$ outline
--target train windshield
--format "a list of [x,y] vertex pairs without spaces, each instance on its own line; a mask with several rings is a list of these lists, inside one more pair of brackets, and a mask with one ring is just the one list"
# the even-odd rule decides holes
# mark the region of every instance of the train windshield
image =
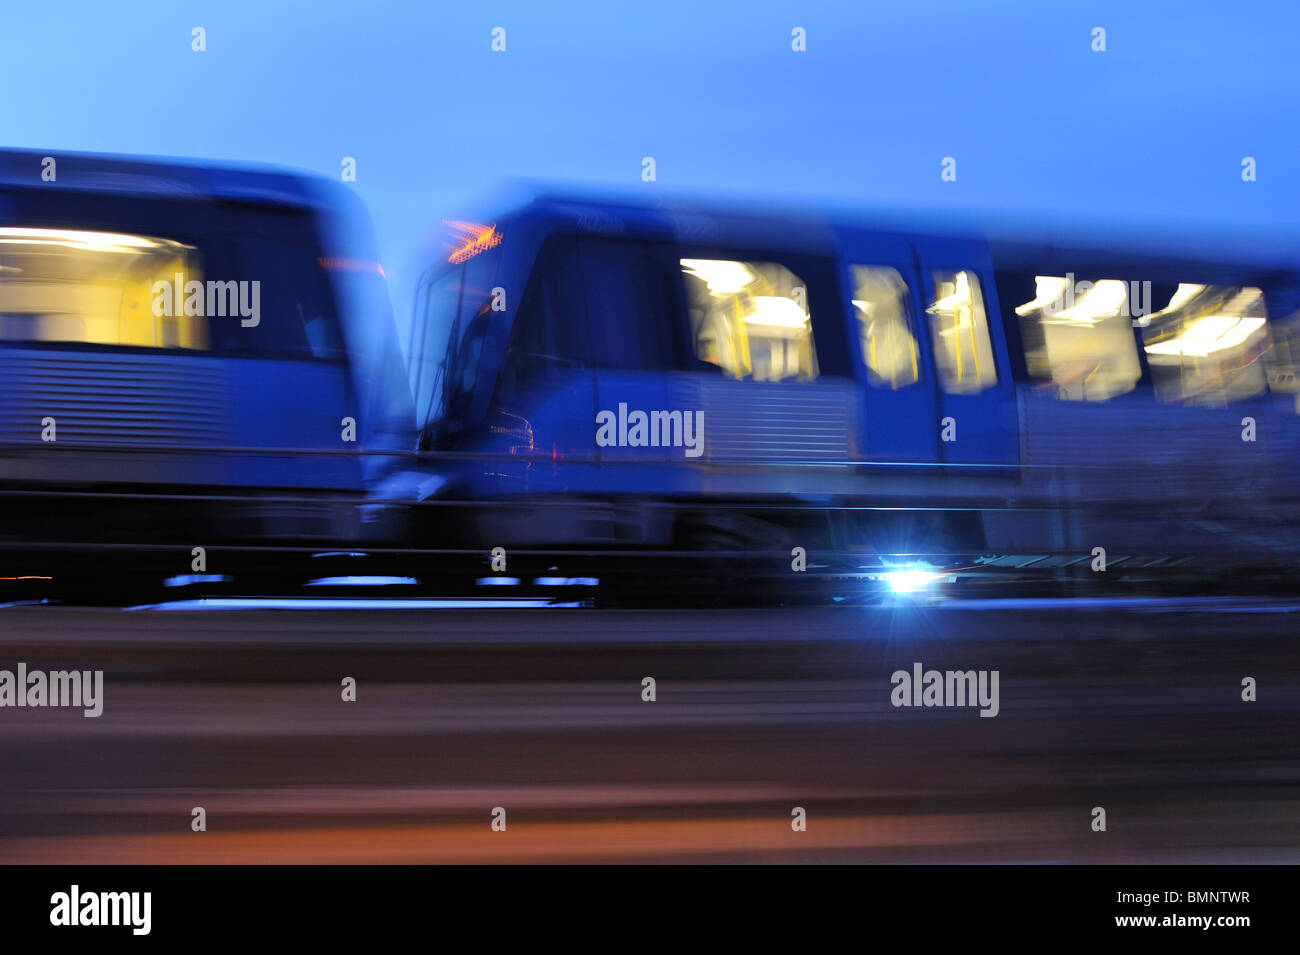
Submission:
[[445,427],[452,427],[466,411],[475,383],[493,309],[493,293],[501,256],[499,245],[444,268],[427,273],[419,287],[408,352],[408,369],[419,422],[443,421]]

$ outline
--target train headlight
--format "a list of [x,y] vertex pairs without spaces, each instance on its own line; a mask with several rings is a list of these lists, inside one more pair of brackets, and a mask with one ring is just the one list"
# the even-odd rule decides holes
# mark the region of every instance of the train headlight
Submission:
[[904,594],[913,593],[926,587],[945,576],[944,574],[936,573],[922,565],[906,567],[889,571],[881,575],[895,593]]

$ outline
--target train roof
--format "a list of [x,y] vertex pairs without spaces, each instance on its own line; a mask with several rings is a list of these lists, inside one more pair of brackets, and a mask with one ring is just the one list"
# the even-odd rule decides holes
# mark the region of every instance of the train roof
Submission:
[[571,185],[513,183],[478,206],[478,221],[507,224],[525,217],[596,234],[627,235],[742,247],[775,246],[808,253],[835,251],[838,235],[847,230],[907,236],[923,243],[927,239],[963,239],[987,242],[996,261],[1043,263],[1059,259],[1064,264],[1084,258],[1091,263],[1113,262],[1158,268],[1163,264],[1194,262],[1289,270],[1300,268],[1300,232],[1248,224],[1132,215],[1121,218],[1084,210],[1032,212],[917,204],[901,205],[833,203],[783,198],[723,198],[658,191],[654,183],[645,183],[645,191],[603,190]]
[[[0,149],[0,188],[10,187],[98,192],[106,194],[224,200],[315,207],[338,201],[337,196],[351,191],[323,177],[272,168],[195,160],[111,155],[54,150]],[[56,159],[56,179],[48,182],[41,179],[46,157]]]

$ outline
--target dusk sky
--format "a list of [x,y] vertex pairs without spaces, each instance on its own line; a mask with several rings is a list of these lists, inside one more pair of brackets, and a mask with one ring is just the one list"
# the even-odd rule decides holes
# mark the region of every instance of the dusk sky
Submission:
[[[357,159],[357,189],[373,213],[401,327],[407,322],[420,247],[464,201],[513,176],[748,195],[815,196],[843,202],[917,202],[1028,210],[1061,217],[1076,211],[1140,217],[1170,213],[1245,226],[1294,225],[1300,212],[1300,73],[1295,66],[1300,10],[1295,3],[1096,2],[718,3],[440,3],[344,0],[13,4],[0,27],[0,143],[7,146],[190,157],[275,164],[338,177],[343,156]],[[658,182],[640,182],[643,156],[656,158]],[[957,182],[940,181],[940,160],[958,160]],[[1240,162],[1256,159],[1258,181],[1243,183]],[[506,29],[506,52],[491,51],[493,27]],[[206,30],[206,52],[191,51],[191,29]],[[806,30],[806,52],[790,49],[794,27]],[[1092,50],[1094,27],[1105,28],[1106,51]]]

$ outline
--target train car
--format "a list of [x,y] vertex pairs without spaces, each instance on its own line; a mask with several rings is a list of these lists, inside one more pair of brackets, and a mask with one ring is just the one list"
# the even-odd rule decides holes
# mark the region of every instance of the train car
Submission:
[[25,567],[37,566],[35,547],[91,542],[109,552],[158,542],[217,543],[352,541],[375,530],[383,515],[360,505],[384,450],[410,452],[416,438],[410,400],[383,273],[363,206],[346,187],[317,177],[206,164],[34,151],[0,150],[0,538],[7,554]]
[[1234,246],[1205,236],[1005,228],[904,214],[874,217],[779,209],[720,210],[697,203],[639,202],[548,192],[496,215],[448,223],[453,241],[421,280],[408,357],[425,457],[404,483],[413,499],[481,502],[460,534],[477,545],[785,546],[839,544],[885,554],[958,554],[993,564],[1091,560],[1100,547],[1114,563],[1229,553],[1271,560],[1296,557],[1300,495],[1295,338],[1300,320],[1300,273],[1285,247]]

